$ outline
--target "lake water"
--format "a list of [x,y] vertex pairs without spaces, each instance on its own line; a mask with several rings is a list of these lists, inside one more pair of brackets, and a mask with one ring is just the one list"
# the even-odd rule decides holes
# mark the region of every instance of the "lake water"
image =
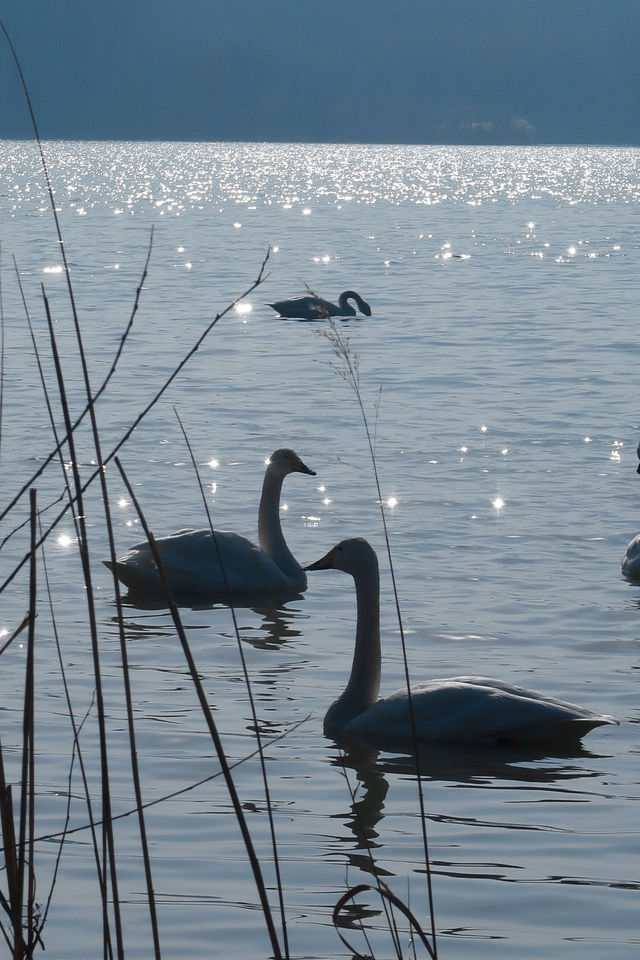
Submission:
[[[339,324],[359,362],[361,394],[372,427],[413,679],[476,673],[523,684],[616,716],[621,725],[592,731],[581,750],[524,757],[497,751],[432,750],[425,763],[424,782],[439,956],[448,959],[630,960],[640,945],[639,737],[640,589],[621,578],[618,560],[640,525],[638,358],[640,150],[612,148],[492,148],[212,144],[45,143],[94,386],[103,381],[127,324],[154,227],[150,266],[134,325],[113,380],[96,408],[106,455],[220,310],[250,285],[270,247],[266,281],[221,320],[119,453],[155,534],[207,523],[175,409],[190,438],[217,526],[255,538],[264,461],[277,446],[292,446],[318,475],[286,479],[281,513],[286,537],[299,560],[309,564],[344,536],[365,535],[380,553],[382,577],[383,693],[403,685],[403,667],[376,489],[357,399],[334,369],[325,324],[279,320],[265,303],[313,289],[331,300],[350,287],[371,303],[373,314]],[[350,884],[373,881],[363,834],[388,885],[429,925],[415,774],[405,758],[388,753],[345,759],[322,733],[323,713],[346,682],[354,644],[354,591],[350,577],[329,572],[310,574],[308,593],[277,608],[239,608],[237,615],[268,759],[292,957],[351,957],[330,922],[333,905]],[[81,411],[83,392],[59,251],[35,145],[0,143],[0,229],[6,352],[0,480],[5,504],[52,448],[51,430],[11,260],[15,255],[48,380],[54,386],[40,287],[49,295],[73,409]],[[228,796],[219,778],[156,804],[146,814],[164,958],[267,957],[271,948]],[[219,770],[168,611],[128,607],[125,614],[144,797],[157,801]],[[37,833],[61,831],[70,791],[72,827],[87,823],[77,764],[69,786],[72,741],[41,568],[36,660]],[[85,592],[68,515],[45,543],[55,618],[76,715],[89,714],[81,737],[92,789],[99,809],[99,763]],[[228,608],[183,610],[187,633],[229,757],[239,759],[253,752],[252,721]],[[96,484],[86,506],[103,664],[115,814],[133,808],[113,582],[100,561],[109,554]],[[81,830],[66,843],[43,941],[50,959],[101,957],[100,901],[90,838]],[[116,840],[127,957],[147,958],[152,951],[135,817],[118,820]],[[19,638],[0,657],[0,731],[9,781],[19,784],[24,647]],[[273,884],[263,790],[253,759],[235,769],[237,784],[268,881]],[[107,473],[119,552],[143,537],[133,507],[112,463]],[[2,581],[28,548],[27,497],[2,522]],[[366,953],[356,917],[380,934],[375,956],[391,956],[378,901],[374,897],[348,916],[354,945]],[[26,614],[26,567],[3,592],[0,628],[11,632]],[[35,851],[39,899],[46,899],[58,843],[42,840]],[[53,464],[35,484],[42,509],[63,492],[60,468]],[[78,459],[87,477],[96,454],[84,426],[78,436]]]

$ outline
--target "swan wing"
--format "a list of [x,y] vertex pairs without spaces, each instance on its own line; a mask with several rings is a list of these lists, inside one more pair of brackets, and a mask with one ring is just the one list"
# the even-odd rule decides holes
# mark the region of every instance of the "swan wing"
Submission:
[[[596,714],[579,706],[500,681],[487,678],[466,676],[431,680],[412,687],[412,702],[418,738],[422,741],[504,743],[578,740],[591,729],[602,724],[618,722],[612,717]],[[378,702],[352,721],[348,732],[367,735],[376,731],[383,732],[386,738],[394,737],[408,740],[412,736],[406,689],[401,689]]]
[[[173,592],[178,595],[195,596],[229,592],[245,592],[291,587],[289,581],[266,553],[248,539],[231,532],[216,531],[214,540],[210,529],[194,530],[186,529],[156,540],[165,575]],[[160,579],[148,542],[144,541],[135,545],[117,561],[115,571],[121,581],[132,591],[160,590]]]
[[[312,296],[302,296],[268,304],[282,316],[295,319],[317,319],[326,315],[326,311],[323,307],[323,302],[319,299]],[[326,304],[327,308],[330,308],[331,304]]]
[[354,308],[340,306],[321,298],[308,295],[289,299],[268,304],[284,318],[315,320],[335,316],[341,316],[355,314]]

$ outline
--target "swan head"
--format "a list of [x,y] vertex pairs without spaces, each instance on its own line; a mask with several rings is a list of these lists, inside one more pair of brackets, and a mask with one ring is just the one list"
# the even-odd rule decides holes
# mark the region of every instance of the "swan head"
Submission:
[[[640,461],[640,443],[639,441],[637,448],[637,456]],[[637,469],[638,474],[640,474],[640,464],[639,462]]]
[[267,462],[267,467],[270,472],[279,475],[283,477],[293,472],[298,472],[313,476],[317,473],[310,469],[292,449],[286,448],[278,448],[271,456]]
[[335,546],[324,556],[314,563],[306,567],[306,571],[333,569],[341,570],[355,577],[366,572],[377,573],[378,567],[378,562],[376,553],[369,543],[364,538],[350,538],[342,541]]

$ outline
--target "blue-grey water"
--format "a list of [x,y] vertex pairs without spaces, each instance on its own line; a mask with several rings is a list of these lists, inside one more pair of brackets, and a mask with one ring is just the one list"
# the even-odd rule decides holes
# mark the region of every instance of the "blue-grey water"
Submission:
[[[639,736],[640,588],[621,579],[619,557],[640,526],[638,332],[640,293],[640,150],[611,148],[492,148],[212,144],[46,143],[46,152],[94,386],[107,374],[132,310],[153,228],[151,259],[134,324],[113,379],[96,407],[104,454],[111,450],[217,313],[251,284],[270,248],[265,282],[225,316],[123,447],[120,456],[155,534],[207,523],[176,409],[193,447],[217,525],[254,538],[264,461],[278,445],[292,446],[318,475],[287,478],[282,505],[283,528],[296,557],[308,564],[344,536],[365,535],[381,554],[384,693],[404,683],[399,633],[368,446],[357,400],[336,369],[326,324],[281,321],[265,303],[312,289],[333,300],[347,287],[360,292],[374,312],[338,325],[359,363],[361,393],[374,441],[413,679],[475,672],[523,684],[616,716],[621,725],[592,731],[580,751],[514,758],[496,751],[431,751],[423,775],[439,953],[445,959],[631,960],[640,944]],[[398,755],[349,759],[344,771],[336,745],[321,734],[323,713],[347,680],[354,638],[354,585],[343,573],[312,573],[307,594],[278,608],[240,608],[237,616],[267,752],[292,957],[351,956],[330,922],[333,905],[350,884],[373,881],[363,832],[386,882],[429,925],[415,775]],[[147,815],[163,957],[269,956],[270,946],[233,811],[220,778],[161,800],[219,771],[168,612],[127,607],[127,633],[140,762]],[[13,264],[14,255],[48,381],[55,388],[40,286],[49,296],[73,410],[79,413],[84,397],[60,254],[36,148],[31,142],[0,144],[0,228],[5,355],[0,480],[4,505],[52,449],[51,432]],[[36,822],[40,837],[62,830],[69,792],[73,828],[88,821],[64,697],[41,565],[36,643]],[[99,812],[97,732],[85,595],[71,521],[66,517],[45,543],[56,627],[77,717],[88,717],[80,735],[93,795]],[[237,760],[253,752],[252,722],[229,610],[219,607],[183,611],[189,639],[228,754]],[[99,492],[94,483],[86,504],[104,676],[115,814],[134,808],[114,599]],[[98,886],[90,838],[81,830],[66,842],[43,939],[50,959],[102,956]],[[117,822],[116,840],[127,957],[152,955],[143,873],[134,817]],[[0,656],[0,733],[9,778],[18,794],[25,644],[21,635]],[[273,882],[264,798],[257,762],[250,759],[234,772],[269,884]],[[112,464],[106,475],[120,552],[142,537],[136,513]],[[25,497],[2,522],[2,580],[29,548]],[[0,629],[6,639],[27,612],[27,567],[2,593]],[[55,463],[35,483],[44,526],[57,512],[64,479]],[[35,851],[39,901],[46,902],[58,844],[42,840]],[[378,957],[391,956],[379,903],[373,896],[364,914]],[[88,429],[80,430],[77,455],[85,476],[96,459]],[[367,952],[351,914],[353,946]]]

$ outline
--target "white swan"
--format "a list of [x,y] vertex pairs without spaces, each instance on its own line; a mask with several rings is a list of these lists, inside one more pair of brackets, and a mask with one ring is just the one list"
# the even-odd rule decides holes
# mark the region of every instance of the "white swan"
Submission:
[[[290,473],[297,472],[315,476],[315,472],[305,465],[293,450],[283,448],[275,451],[268,462],[264,478],[258,516],[259,547],[246,538],[231,532],[215,531],[215,543],[210,529],[185,529],[156,540],[166,578],[174,597],[205,598],[217,594],[286,590],[305,590],[307,585],[306,575],[289,550],[281,530],[279,504],[283,480]],[[144,541],[135,545],[116,562],[114,572],[131,591],[138,594],[161,594],[161,585],[159,575],[148,542]],[[114,569],[110,561],[104,561],[109,568]]]
[[[622,558],[620,565],[622,574],[629,580],[640,581],[640,532],[630,541]],[[637,455],[640,460],[640,441],[637,448]],[[640,461],[636,471],[640,474]]]
[[[577,741],[595,726],[619,722],[612,717],[597,714],[578,706],[500,681],[481,677],[463,676],[422,682],[410,688],[417,735],[419,741],[498,744],[550,741]],[[355,649],[350,678],[344,693],[330,706],[324,720],[324,734],[335,739],[351,739],[369,744],[411,740],[412,736],[406,687],[378,701],[381,666],[379,619],[379,573],[376,553],[366,540],[354,538],[342,541],[317,562],[305,568],[309,571],[332,568],[350,573],[354,577],[357,600],[357,620]]]
[[321,298],[311,295],[298,297],[267,304],[278,312],[280,316],[295,319],[305,319],[312,320],[334,317],[356,316],[356,309],[347,302],[354,299],[360,312],[367,316],[371,316],[372,311],[368,303],[353,291],[345,291],[339,297],[337,305]]

